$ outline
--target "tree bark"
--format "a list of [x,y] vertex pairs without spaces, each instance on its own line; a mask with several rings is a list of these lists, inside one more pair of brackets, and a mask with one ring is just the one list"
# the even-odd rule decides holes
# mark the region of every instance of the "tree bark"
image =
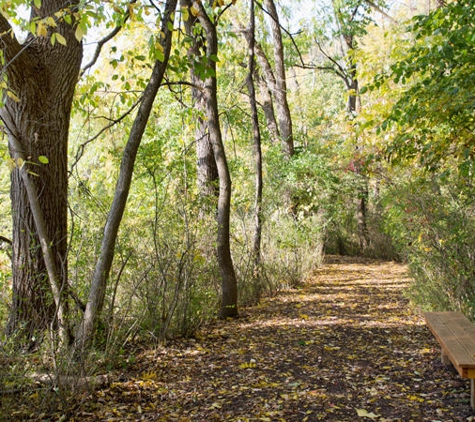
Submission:
[[254,275],[258,280],[260,277],[261,249],[262,225],[262,206],[263,184],[262,159],[261,137],[257,106],[255,85],[254,81],[255,69],[255,17],[254,0],[250,0],[250,27],[246,36],[249,48],[249,60],[247,81],[251,111],[253,131],[253,137],[254,141],[253,146],[256,173],[255,180],[254,232],[252,253],[254,266]]
[[285,156],[289,159],[294,153],[294,146],[292,122],[291,114],[287,99],[287,89],[285,68],[284,61],[284,50],[281,29],[278,15],[274,0],[265,0],[264,3],[270,16],[270,22],[273,41],[275,68],[275,87],[274,96],[277,114],[277,118],[282,145],[282,149]]
[[210,18],[201,2],[196,1],[193,6],[199,11],[198,18],[205,31],[206,39],[206,50],[207,62],[213,76],[206,77],[205,83],[206,113],[209,134],[219,175],[219,191],[217,221],[218,225],[217,242],[217,257],[221,275],[222,297],[220,314],[222,318],[234,317],[238,316],[237,291],[237,282],[230,247],[230,216],[231,194],[231,179],[221,133],[217,96],[216,61],[218,50],[217,30],[215,24]]
[[[199,32],[198,19],[189,12],[189,17],[184,23],[185,29],[187,36],[191,38],[191,45],[187,52],[188,59],[191,65],[190,70],[190,77],[192,85],[192,98],[197,117],[196,122],[195,138],[197,155],[197,180],[199,193],[204,203],[204,210],[208,211],[216,209],[216,200],[219,195],[219,189],[218,172],[211,143],[204,116],[206,112],[205,84],[203,80],[199,75],[194,65],[198,64],[202,65],[203,57],[206,57],[205,48],[205,41]],[[180,0],[180,7],[191,8],[192,4],[192,0]]]
[[368,191],[368,182],[366,177],[360,176],[363,178],[362,182],[363,182],[362,186],[358,188],[357,209],[357,226],[359,241],[360,250],[364,253],[370,245],[370,239],[369,232],[367,224],[367,202],[369,194]]
[[272,143],[278,143],[280,136],[274,108],[274,104],[271,93],[276,91],[276,83],[274,73],[266,56],[261,46],[257,43],[254,44],[254,54],[263,73],[263,76],[259,76],[256,71],[256,78],[259,84],[261,96],[261,106],[266,117],[267,127],[270,134]]
[[[0,115],[8,135],[10,152],[17,164],[11,175],[11,195],[13,222],[12,288],[13,295],[7,334],[23,332],[31,341],[36,332],[49,328],[57,318],[60,305],[67,306],[64,294],[67,290],[67,151],[70,115],[75,87],[77,83],[82,56],[82,45],[75,39],[73,26],[59,19],[54,31],[60,33],[66,41],[66,46],[59,43],[51,44],[50,32],[47,37],[36,37],[31,33],[22,45],[10,33],[11,28],[6,18],[0,14],[1,48],[4,54],[6,66],[2,69],[8,78],[8,90],[16,95],[17,99],[5,95],[5,105],[0,111]],[[59,0],[44,0],[40,8],[32,7],[31,18],[45,18],[60,10],[74,7],[78,2]],[[49,164],[43,164],[37,160],[41,156],[47,157]],[[53,294],[51,290],[56,284],[57,292]],[[64,319],[58,326],[66,324]]]
[[153,105],[155,98],[164,76],[170,54],[172,37],[173,32],[170,28],[173,23],[172,16],[176,10],[177,0],[167,0],[163,13],[161,30],[164,35],[163,46],[164,57],[163,61],[156,61],[149,81],[142,96],[141,102],[130,133],[123,155],[120,170],[113,201],[104,230],[100,254],[94,272],[84,316],[77,332],[74,352],[81,354],[91,346],[95,332],[95,328],[103,308],[108,279],[113,260],[116,240],[128,197],[132,179],[137,151],[140,145]]

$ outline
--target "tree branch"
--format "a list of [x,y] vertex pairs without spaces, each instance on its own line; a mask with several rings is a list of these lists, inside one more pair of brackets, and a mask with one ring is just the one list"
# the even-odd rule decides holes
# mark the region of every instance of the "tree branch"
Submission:
[[132,107],[128,110],[118,118],[112,121],[107,125],[100,130],[97,134],[80,145],[76,154],[75,159],[70,168],[69,172],[71,175],[74,168],[82,157],[84,153],[85,147],[90,143],[94,141],[103,133],[110,128],[119,123],[135,109],[141,101],[141,97],[131,106]]
[[[85,65],[81,72],[80,77],[90,68],[96,63],[100,55],[102,49],[105,44],[116,36],[122,29],[124,24],[126,23],[130,16],[129,8],[124,16],[124,20],[122,24],[115,27],[110,33],[100,40],[97,43],[96,49],[94,53],[93,57],[89,63]],[[130,5],[134,4],[138,0],[131,0],[129,4]]]
[[320,51],[329,61],[335,65],[335,68],[334,68],[327,66],[323,66],[323,70],[331,70],[344,81],[348,88],[349,86],[348,77],[347,72],[336,60],[325,52],[322,47],[320,43],[316,40],[316,43]]
[[[302,55],[298,46],[297,45],[295,40],[292,34],[286,28],[281,25],[279,21],[275,19],[275,18],[269,11],[264,8],[262,4],[261,4],[256,0],[255,1],[255,2],[263,12],[267,14],[269,16],[278,24],[282,31],[288,35],[290,37],[291,41],[295,48],[301,62],[302,66],[306,66]],[[298,32],[299,33],[302,31]]]
[[376,11],[381,14],[387,19],[393,23],[397,25],[399,25],[399,22],[394,18],[387,13],[380,7],[376,4],[370,0],[365,0],[363,1]]
[[7,69],[19,56],[23,51],[25,49],[30,45],[31,41],[24,46],[23,47],[18,41],[9,22],[4,15],[0,13],[0,50],[4,52],[5,65],[1,66],[0,64],[0,75],[6,72]]
[[1,242],[5,243],[11,246],[12,244],[12,240],[9,239],[5,237],[0,235],[0,242]]

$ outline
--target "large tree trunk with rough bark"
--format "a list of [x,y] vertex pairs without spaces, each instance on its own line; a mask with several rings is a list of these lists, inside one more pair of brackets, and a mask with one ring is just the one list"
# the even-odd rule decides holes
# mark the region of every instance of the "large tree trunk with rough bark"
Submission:
[[209,134],[219,175],[219,191],[217,221],[218,226],[217,245],[217,257],[221,275],[222,298],[220,314],[222,318],[238,316],[237,295],[237,282],[230,247],[230,216],[231,194],[231,179],[224,148],[219,118],[217,95],[216,64],[216,58],[218,54],[218,43],[215,23],[211,20],[201,2],[194,2],[199,11],[198,18],[205,32],[206,38],[206,53],[208,65],[213,75],[206,78],[205,83],[206,113]]
[[[1,47],[8,65],[4,69],[8,79],[8,89],[18,97],[6,96],[5,106],[0,110],[0,115],[9,138],[10,151],[16,165],[11,175],[11,193],[13,224],[12,286],[13,290],[12,305],[7,330],[8,335],[21,332],[31,340],[35,332],[67,323],[57,321],[58,305],[65,308],[67,285],[67,197],[68,193],[67,152],[70,115],[74,91],[77,83],[82,56],[82,47],[74,35],[74,27],[59,19],[55,30],[65,38],[67,45],[52,44],[49,37],[36,37],[31,33],[22,45],[12,36],[9,24],[5,17],[0,15]],[[50,16],[62,9],[75,6],[75,2],[60,0],[44,0],[40,8],[32,7],[32,18],[42,18]],[[55,283],[60,292],[62,305],[54,296],[52,287]],[[45,261],[45,255],[52,256],[49,267]],[[36,213],[31,201],[37,205]],[[40,238],[41,226],[45,229]],[[29,184],[30,196],[27,189]]]

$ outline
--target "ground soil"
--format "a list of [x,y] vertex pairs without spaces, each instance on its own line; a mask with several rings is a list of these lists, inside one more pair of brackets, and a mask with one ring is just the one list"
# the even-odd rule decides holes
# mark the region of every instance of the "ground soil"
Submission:
[[469,381],[460,378],[454,370],[441,364],[438,344],[426,327],[420,312],[410,306],[403,293],[410,282],[404,265],[388,262],[330,257],[321,269],[299,289],[283,292],[253,308],[240,310],[242,315],[238,320],[218,322],[203,329],[195,339],[175,340],[166,347],[143,350],[126,370],[116,373],[112,383],[95,391],[78,394],[76,398],[51,414],[35,414],[33,407],[29,411],[23,407],[9,415],[9,419],[96,421],[266,421],[473,421],[475,417],[469,403]]

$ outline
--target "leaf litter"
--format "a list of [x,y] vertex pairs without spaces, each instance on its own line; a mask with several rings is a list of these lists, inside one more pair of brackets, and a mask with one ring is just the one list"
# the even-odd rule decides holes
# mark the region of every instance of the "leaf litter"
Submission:
[[77,396],[69,408],[49,415],[29,413],[29,419],[85,421],[177,421],[181,422],[238,421],[467,421],[475,420],[469,397],[469,380],[461,379],[453,369],[441,364],[438,344],[427,328],[419,312],[412,309],[403,293],[410,282],[404,265],[358,258],[328,257],[326,263],[301,288],[282,292],[254,307],[242,310],[238,320],[219,321],[202,329],[194,339],[176,339],[164,347],[142,350],[125,373],[115,374],[116,380],[106,387]]

